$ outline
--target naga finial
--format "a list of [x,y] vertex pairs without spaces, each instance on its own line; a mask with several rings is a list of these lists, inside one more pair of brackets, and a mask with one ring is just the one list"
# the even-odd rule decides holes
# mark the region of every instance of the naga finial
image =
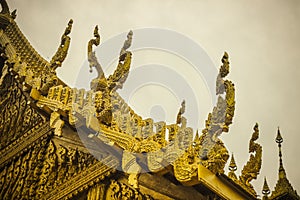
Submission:
[[219,72],[222,78],[223,78],[228,75],[229,71],[229,63],[228,59],[229,57],[227,52],[224,52],[224,54],[221,60],[222,62],[222,67],[221,65],[220,70]]
[[132,31],[128,31],[130,32],[127,35],[127,39],[126,39],[120,52],[119,60],[118,65],[116,69],[113,73],[113,74],[108,77],[108,83],[110,91],[115,91],[120,88],[122,88],[124,83],[126,80],[128,76],[131,62],[131,52],[126,50],[131,46],[133,32]]
[[120,57],[124,56],[122,55],[125,54],[126,50],[131,46],[132,42],[132,39],[133,33],[131,29],[127,35],[127,40],[125,40],[125,41],[122,48],[120,52]]
[[95,38],[90,40],[88,43],[88,58],[90,70],[90,72],[92,72],[92,68],[95,67],[98,74],[97,78],[104,78],[104,73],[102,68],[99,62],[98,61],[94,51],[93,50],[93,45],[98,46],[100,43],[100,36],[98,26],[96,25],[94,29],[94,36]]
[[259,131],[258,124],[256,123],[253,129],[254,131],[250,140],[249,144],[249,148],[250,158],[246,164],[243,168],[241,172],[240,181],[242,187],[254,195],[256,195],[256,193],[251,183],[250,182],[254,179],[256,179],[260,171],[262,162],[262,147],[260,144],[256,143],[256,141],[259,137]]
[[97,24],[94,29],[94,35],[95,39],[91,39],[88,44],[88,57],[91,52],[92,54],[93,49],[92,48],[93,45],[98,46],[100,43],[100,36],[98,26]]
[[71,18],[68,23],[68,25],[65,30],[61,38],[61,42],[59,47],[55,54],[52,58],[50,62],[50,66],[55,70],[56,68],[60,67],[62,63],[65,59],[67,55],[70,44],[71,39],[69,36],[69,35],[71,32],[72,27],[73,23],[73,21]]
[[185,110],[185,100],[183,100],[181,104],[181,108],[180,108],[178,113],[177,116],[176,124],[180,124],[182,121],[182,115],[184,114]]

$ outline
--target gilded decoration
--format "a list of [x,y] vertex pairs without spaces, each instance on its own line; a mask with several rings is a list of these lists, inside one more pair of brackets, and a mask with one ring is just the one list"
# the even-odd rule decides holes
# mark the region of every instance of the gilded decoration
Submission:
[[[90,70],[96,69],[97,77],[91,81],[89,90],[68,87],[56,75],[56,69],[62,65],[67,56],[71,40],[70,36],[73,20],[69,21],[61,37],[57,51],[49,61],[42,58],[25,37],[14,20],[16,16],[16,10],[11,13],[5,0],[0,0],[2,10],[0,14],[0,63],[1,67],[0,92],[0,197],[4,199],[74,199],[85,196],[88,200],[111,199],[155,199],[150,194],[156,191],[141,184],[142,173],[148,173],[174,188],[184,188],[184,191],[191,191],[191,195],[196,193],[209,199],[256,199],[257,195],[251,183],[259,174],[262,161],[262,146],[256,142],[259,136],[259,129],[256,123],[249,145],[250,159],[243,168],[239,177],[235,173],[237,169],[234,156],[231,156],[228,177],[224,173],[224,168],[229,158],[229,152],[219,137],[224,132],[229,132],[229,127],[232,123],[235,110],[235,84],[226,78],[229,73],[229,55],[225,52],[221,60],[222,64],[216,79],[216,90],[217,102],[208,116],[202,133],[187,126],[187,120],[184,115],[187,105],[183,99],[173,125],[162,121],[156,122],[150,118],[145,119],[138,115],[116,91],[122,88],[128,76],[130,69],[132,54],[129,49],[133,40],[133,32],[129,31],[121,49],[115,71],[111,75],[106,76],[93,48],[100,45],[99,27],[95,26],[92,39],[87,43],[87,56]],[[281,144],[283,140],[278,129],[277,140],[280,160],[279,177],[275,189],[269,197],[270,190],[265,179],[263,189],[263,199],[276,199],[281,195],[289,195],[295,199],[300,199],[286,177],[282,162]],[[102,162],[98,161],[80,141],[78,130],[84,130],[94,152],[98,144],[106,145],[110,150],[102,152],[99,158]],[[167,196],[167,187],[160,190]],[[115,170],[122,169],[122,173]]]
[[27,132],[37,125],[44,121],[41,115],[33,108],[28,104],[29,99],[22,90],[22,85],[18,83],[9,71],[9,67],[5,65],[2,71],[2,75],[0,79],[0,133],[1,140],[0,145],[0,150],[4,149],[7,146],[15,141]]
[[128,200],[134,199],[147,200],[155,200],[149,195],[142,194],[140,191],[127,185],[126,184],[115,181],[112,181],[109,186],[107,193],[107,199],[117,200],[121,199]]
[[250,140],[249,144],[249,148],[250,158],[249,160],[243,168],[241,172],[241,176],[239,177],[240,185],[245,189],[255,196],[256,196],[256,192],[255,192],[254,188],[250,182],[254,179],[256,179],[259,174],[261,168],[262,162],[262,146],[259,144],[255,142],[259,137],[259,133],[258,124],[256,123],[257,124],[253,127],[254,131]]
[[[228,132],[229,126],[232,122],[235,106],[235,92],[234,85],[231,81],[223,79],[229,74],[229,55],[225,52],[222,60],[222,64],[219,71],[216,82],[216,94],[219,95],[218,98],[217,105],[213,109],[212,113],[209,113],[206,122],[206,126],[204,130],[203,128],[202,135],[194,142],[198,145],[197,150],[198,149],[197,155],[200,159],[200,163],[210,170],[215,173],[224,173],[224,168],[229,156],[228,152],[223,143],[218,137],[224,132]],[[220,95],[225,93],[225,99]]]
[[286,199],[292,199],[299,200],[300,198],[297,193],[296,190],[294,190],[291,184],[287,178],[286,172],[283,166],[282,153],[282,149],[281,149],[283,141],[283,139],[280,132],[280,130],[278,127],[277,135],[275,140],[278,145],[279,151],[279,162],[278,179],[274,189],[271,194],[269,198],[270,199],[278,199],[282,197]]
[[[0,191],[0,196],[6,199],[20,199],[20,197],[50,199],[55,199],[65,197],[69,198],[86,188],[86,189],[98,181],[109,175],[114,171],[99,162],[91,155],[72,148],[57,145],[48,137],[36,144],[23,155],[16,158],[1,168],[0,178],[2,187]],[[111,159],[108,155],[106,159]],[[115,164],[111,163],[113,167]]]

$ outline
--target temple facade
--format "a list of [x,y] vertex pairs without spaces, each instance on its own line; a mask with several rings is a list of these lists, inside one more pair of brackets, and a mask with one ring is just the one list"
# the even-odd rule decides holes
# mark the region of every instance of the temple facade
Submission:
[[[217,103],[208,115],[205,128],[200,133],[187,126],[187,120],[184,116],[185,102],[183,101],[178,113],[176,122],[169,124],[163,121],[157,122],[150,118],[144,119],[133,111],[118,93],[130,73],[131,55],[130,49],[133,33],[129,32],[120,51],[118,63],[114,72],[110,76],[105,75],[93,49],[101,43],[97,25],[94,30],[93,37],[87,44],[87,53],[90,69],[96,69],[98,76],[90,82],[90,90],[68,87],[56,74],[56,69],[62,66],[67,55],[71,39],[69,35],[72,29],[73,20],[69,21],[61,38],[60,45],[50,61],[43,58],[31,45],[15,22],[16,10],[11,11],[5,0],[0,0],[2,10],[0,14],[0,156],[0,199],[85,199],[89,200],[118,199],[187,199],[191,200],[200,199],[210,200],[221,199],[235,200],[248,199],[300,199],[287,177],[283,164],[281,149],[283,140],[279,129],[276,138],[279,150],[278,180],[274,189],[270,189],[266,178],[261,191],[256,191],[250,182],[258,177],[261,168],[263,147],[259,143],[259,125],[255,123],[249,144],[249,159],[242,169],[240,177],[235,174],[237,167],[233,156],[228,151],[219,136],[224,132],[228,132],[235,113],[235,90],[234,83],[226,78],[229,72],[229,55],[225,52],[221,60],[219,73],[216,79],[216,89]],[[229,161],[229,173],[225,173],[225,165]]]

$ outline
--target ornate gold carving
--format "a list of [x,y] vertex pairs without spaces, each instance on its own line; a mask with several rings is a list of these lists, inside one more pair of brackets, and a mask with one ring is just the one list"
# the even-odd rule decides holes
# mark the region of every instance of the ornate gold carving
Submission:
[[[18,27],[15,21],[12,20],[16,17],[16,11],[13,11],[9,16],[9,9],[5,9],[0,15],[1,28],[3,28],[4,34],[1,34],[0,39],[0,44],[7,47],[5,51],[8,58],[7,65],[11,67],[11,70],[19,76],[20,82],[23,82],[24,89],[28,89],[28,87],[34,87],[46,94],[50,86],[56,85],[59,81],[54,70],[55,70],[55,66],[53,69],[49,67],[50,63],[40,56],[30,44]],[[56,61],[62,61],[64,56],[63,53],[60,53],[55,56]],[[63,48],[57,52],[61,52],[67,48],[69,42],[63,42]],[[2,2],[5,7],[7,6],[5,1]],[[67,36],[64,37],[64,41],[67,41]]]
[[[223,173],[223,169],[228,157],[228,153],[224,145],[217,137],[224,131],[227,132],[234,113],[234,87],[231,82],[223,79],[228,73],[229,64],[227,52],[222,59],[223,64],[217,79],[217,95],[226,92],[225,100],[219,95],[218,103],[208,118],[206,129],[203,130],[203,134],[196,142],[196,148],[191,147],[192,137],[192,130],[186,127],[186,119],[181,115],[184,113],[185,103],[183,102],[177,117],[177,124],[169,125],[162,125],[156,133],[153,130],[153,123],[152,119],[143,120],[132,111],[123,101],[119,100],[115,90],[121,88],[128,75],[131,59],[131,52],[127,51],[130,46],[132,38],[132,32],[129,33],[120,53],[119,62],[118,66],[114,73],[106,79],[102,69],[91,47],[100,43],[100,37],[96,26],[94,33],[95,39],[90,40],[88,47],[88,57],[91,68],[95,66],[98,72],[98,77],[92,81],[91,91],[78,90],[60,86],[55,86],[50,88],[46,97],[32,90],[31,95],[34,99],[38,100],[37,105],[51,114],[50,123],[51,127],[55,128],[55,133],[59,136],[64,122],[60,119],[60,115],[69,116],[69,124],[76,124],[77,117],[81,116],[85,118],[87,127],[93,127],[96,132],[100,131],[105,133],[98,136],[102,140],[115,144],[125,150],[136,153],[151,152],[156,152],[148,155],[148,161],[150,168],[156,171],[162,165],[155,160],[164,156],[167,162],[172,163],[182,154],[184,154],[179,160],[174,163],[178,180],[185,181],[196,175],[196,170],[195,166],[200,163],[215,173]],[[124,154],[124,168],[131,168],[136,165],[139,169],[134,157],[133,162]],[[134,180],[139,170],[135,170],[130,175],[132,185],[137,185]],[[94,113],[101,125],[95,128],[92,122],[94,117]],[[171,146],[163,153],[158,150],[167,145],[168,141]],[[169,130],[169,140],[164,140],[166,128]],[[179,174],[187,174],[183,171],[187,169],[188,176]],[[113,109],[117,108],[115,114],[113,117]],[[186,148],[189,148],[188,152],[184,153]],[[20,69],[25,68],[21,63]],[[188,166],[193,163],[190,170]],[[12,65],[17,69],[17,64]],[[67,33],[62,37],[68,37]],[[181,127],[177,126],[181,123]]]
[[194,150],[191,145],[187,151],[186,153],[185,153],[177,159],[176,160],[174,164],[174,174],[177,180],[184,182],[192,181],[193,179],[197,179],[198,171],[199,158],[196,157],[194,151],[193,153]]
[[30,66],[34,67],[34,68],[46,66],[48,63],[45,59],[40,56],[37,51],[33,48],[29,42],[23,34],[17,25],[14,21],[10,20],[9,23],[5,29],[5,36],[6,36],[8,40],[5,39],[3,35],[1,39],[0,40],[2,44],[2,45],[8,43],[8,48],[7,52],[9,57],[13,56],[16,52],[20,57],[21,61],[26,63]]
[[87,200],[103,200],[105,199],[104,194],[105,196],[106,185],[103,183],[99,183],[95,185],[88,190]]
[[45,146],[47,145],[48,137],[45,137],[37,143],[24,155],[20,157],[13,159],[2,168],[0,174],[1,179],[0,196],[4,199],[18,199],[27,197],[28,198],[33,198],[36,194],[37,184],[39,180],[38,178],[40,171],[43,158],[43,155],[45,151]]
[[262,160],[262,146],[254,141],[258,140],[259,134],[258,124],[256,123],[254,127],[254,131],[250,140],[249,144],[249,148],[250,158],[249,160],[244,167],[241,172],[241,176],[239,177],[240,183],[241,186],[254,196],[256,196],[256,193],[253,187],[250,182],[254,179],[256,179],[258,175],[261,168]]
[[52,112],[50,118],[50,127],[53,128],[54,128],[54,134],[58,136],[62,136],[62,128],[64,125],[64,121],[60,119],[60,114],[56,112]]
[[[223,79],[229,74],[229,66],[228,55],[225,51],[216,83],[216,94],[219,95],[217,104],[209,114],[203,134],[199,137],[198,132],[191,145],[193,132],[190,128],[186,127],[186,120],[183,116],[185,105],[184,100],[177,115],[176,124],[154,123],[152,119],[143,119],[135,113],[115,91],[122,87],[129,73],[131,58],[131,52],[126,50],[130,47],[132,40],[132,31],[128,33],[127,38],[120,52],[118,65],[113,74],[106,78],[100,64],[97,59],[92,47],[101,43],[97,25],[94,31],[94,38],[88,42],[88,60],[91,68],[96,67],[99,76],[91,82],[91,91],[78,90],[60,85],[55,70],[65,60],[71,40],[69,36],[73,21],[69,21],[68,25],[61,39],[59,48],[49,63],[39,55],[29,43],[14,21],[17,11],[10,12],[7,4],[4,0],[0,0],[2,10],[0,14],[0,63],[3,68],[0,81],[0,134],[1,139],[0,146],[1,153],[0,162],[0,197],[18,199],[22,197],[29,198],[70,198],[108,176],[113,170],[94,160],[90,155],[68,147],[56,145],[49,137],[51,132],[48,124],[41,125],[45,121],[33,107],[36,105],[49,114],[50,127],[54,129],[54,134],[60,136],[65,122],[61,119],[67,120],[72,125],[79,123],[85,119],[86,126],[96,132],[103,132],[97,137],[111,145],[115,145],[123,149],[122,168],[129,173],[128,182],[130,186],[117,182],[112,182],[109,189],[108,197],[118,199],[130,199],[134,198],[145,199],[153,199],[142,194],[137,190],[138,184],[137,179],[141,169],[136,158],[136,153],[147,153],[148,168],[153,172],[159,171],[166,163],[173,165],[175,178],[182,182],[197,181],[197,171],[204,166],[214,173],[224,173],[224,167],[229,157],[228,153],[222,141],[218,138],[223,132],[227,132],[234,116],[235,104],[235,91],[233,82]],[[237,168],[232,154],[228,176],[242,186],[249,194],[256,195],[250,182],[257,177],[261,166],[262,147],[255,142],[258,138],[258,128],[256,124],[249,146],[250,159],[244,167],[239,181],[235,174]],[[289,194],[294,198],[299,199],[286,177],[282,162],[281,153],[282,138],[279,131],[276,140],[279,144],[280,158],[279,179],[270,199],[275,198],[283,194]],[[100,184],[89,191],[89,199],[95,198],[97,192],[95,188],[100,188],[104,195],[104,186]],[[118,164],[111,156],[106,156],[106,161],[114,167]],[[269,189],[265,179],[263,191],[265,199],[269,193]],[[36,102],[27,97],[29,93]],[[169,137],[165,139],[167,130]]]
[[[174,174],[177,180],[184,182],[193,184],[193,183],[197,178],[197,172],[200,164],[204,166],[214,173],[224,173],[224,167],[229,157],[228,152],[223,143],[218,137],[220,136],[222,132],[228,132],[229,126],[232,122],[234,111],[235,102],[234,99],[234,86],[232,82],[227,80],[222,80],[229,72],[229,66],[228,55],[225,51],[222,61],[223,64],[220,68],[216,83],[216,94],[219,95],[217,105],[213,108],[213,112],[208,114],[208,118],[206,121],[206,128],[201,132],[203,133],[199,138],[198,131],[192,145],[190,143],[193,138],[187,138],[183,141],[187,143],[181,147],[180,145],[177,147],[179,151],[175,155],[180,157],[174,162]],[[177,138],[180,138],[180,133],[186,128],[183,122],[187,119],[181,116],[184,110],[184,102],[179,112],[177,118],[177,122],[183,125],[176,135]],[[174,133],[171,129],[169,132],[169,141],[173,141]],[[220,95],[226,92],[225,99]],[[185,152],[181,151],[187,149]],[[174,139],[176,145],[176,138],[175,140]]]
[[25,133],[27,132],[38,124],[44,121],[40,114],[28,104],[28,98],[25,94],[20,87],[21,87],[15,79],[9,72],[8,68],[5,64],[2,71],[2,75],[0,79],[0,139],[0,150],[1,150],[18,139]]
[[112,180],[110,185],[107,191],[106,199],[118,200],[120,199],[129,200],[133,199],[150,200],[154,200],[154,198],[153,198],[149,195],[142,194],[141,192],[123,183],[122,183]]
[[104,179],[106,177],[115,172],[114,168],[118,165],[118,164],[115,159],[114,159],[109,155],[103,159],[104,163],[109,164],[110,168],[100,162],[96,162],[94,161],[89,164],[90,163],[87,163],[85,159],[79,160],[77,164],[77,166],[85,168],[80,171],[82,172],[77,171],[76,174],[70,175],[73,178],[70,178],[62,184],[57,186],[52,190],[46,194],[43,198],[48,199],[59,199],[63,198],[68,199],[87,189],[97,183]]
[[1,168],[0,173],[0,193],[3,198],[13,197],[15,199],[25,198],[30,199],[34,198],[51,199],[69,198],[74,195],[93,185],[103,179],[115,170],[112,170],[118,163],[108,155],[104,158],[105,163],[109,164],[110,168],[95,160],[92,155],[84,153],[75,149],[69,148],[62,146],[58,146],[47,137],[43,137],[38,143],[32,143],[25,145],[28,149],[27,152],[20,157],[13,159]]
[[[229,128],[227,127],[232,123],[232,119],[234,114],[235,102],[235,93],[234,84],[230,81],[222,79],[226,77],[229,72],[229,66],[228,55],[225,51],[222,61],[223,64],[220,68],[219,74],[217,78],[216,85],[216,94],[219,95],[216,107],[213,108],[213,112],[208,114],[208,118],[206,121],[206,128],[201,132],[204,133],[200,136],[197,149],[200,149],[197,153],[201,160],[201,164],[212,171],[214,173],[224,173],[224,167],[229,157],[228,152],[225,147],[222,141],[218,138],[222,132],[228,132]],[[225,99],[222,97],[220,95],[226,92]]]
[[[90,72],[92,72],[92,68],[95,67],[97,71],[98,75],[97,78],[103,80],[100,82],[104,84],[104,87],[108,86],[107,85],[103,70],[99,62],[98,61],[94,51],[93,50],[93,45],[98,46],[100,43],[100,36],[98,30],[98,26],[96,26],[94,30],[94,35],[95,39],[91,39],[88,44],[88,59],[90,68]],[[93,88],[93,86],[90,87]]]
[[131,52],[127,51],[131,44],[132,32],[129,33],[121,51],[117,68],[112,75],[109,76],[108,79],[105,78],[104,73],[96,57],[95,52],[92,51],[92,46],[96,44],[96,46],[100,44],[100,36],[98,32],[98,28],[96,25],[94,32],[95,39],[91,39],[88,44],[88,60],[90,64],[90,68],[95,67],[98,73],[97,78],[93,79],[91,83],[91,89],[96,92],[95,99],[96,115],[100,123],[108,126],[112,126],[112,105],[111,101],[113,93],[119,88],[121,88],[127,77],[129,71],[131,60]]
[[54,70],[59,67],[61,67],[62,62],[64,61],[67,55],[70,44],[71,38],[68,36],[71,32],[73,21],[71,18],[70,21],[69,20],[68,25],[63,34],[61,38],[61,42],[57,51],[53,57],[52,58],[50,62],[50,67],[54,69]]
[[28,150],[28,148],[38,143],[42,139],[48,137],[48,135],[51,135],[51,130],[47,124],[43,123],[41,123],[26,133],[21,137],[20,137],[14,142],[1,151],[0,164],[0,166],[2,166],[8,162],[10,160],[16,157],[21,155]]

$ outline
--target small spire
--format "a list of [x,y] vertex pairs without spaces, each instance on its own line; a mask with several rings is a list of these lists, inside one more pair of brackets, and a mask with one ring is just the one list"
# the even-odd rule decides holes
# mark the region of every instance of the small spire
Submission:
[[199,134],[197,129],[196,133],[193,143],[193,145],[195,152],[199,152],[200,148],[200,142],[201,144]]
[[199,134],[197,129],[196,134],[194,140],[195,142],[199,140]]
[[233,172],[237,170],[237,166],[234,158],[234,154],[232,153],[231,159],[229,167],[229,170]]
[[282,155],[281,144],[283,141],[283,139],[281,135],[279,127],[278,128],[277,135],[275,140],[276,142],[277,144],[278,142],[279,154],[279,174],[280,178],[284,178],[285,176],[285,171],[283,166]]
[[264,177],[264,182],[263,186],[262,193],[264,197],[263,199],[267,199],[268,195],[270,194],[270,190],[267,182],[266,177]]
[[232,154],[229,166],[229,170],[228,177],[232,179],[233,180],[237,180],[237,175],[236,177],[235,171],[237,170],[237,166],[234,158],[234,154],[232,152]]
[[283,139],[280,132],[280,128],[278,127],[277,135],[276,139],[276,143],[281,144],[283,141]]
[[275,188],[270,197],[270,199],[276,199],[281,196],[284,195],[288,195],[288,198],[286,199],[300,199],[300,198],[295,191],[287,178],[285,170],[283,166],[282,156],[281,145],[282,141],[283,143],[283,139],[281,135],[279,127],[278,128],[277,135],[275,140],[278,144],[279,152],[279,162],[280,162],[278,178]]

